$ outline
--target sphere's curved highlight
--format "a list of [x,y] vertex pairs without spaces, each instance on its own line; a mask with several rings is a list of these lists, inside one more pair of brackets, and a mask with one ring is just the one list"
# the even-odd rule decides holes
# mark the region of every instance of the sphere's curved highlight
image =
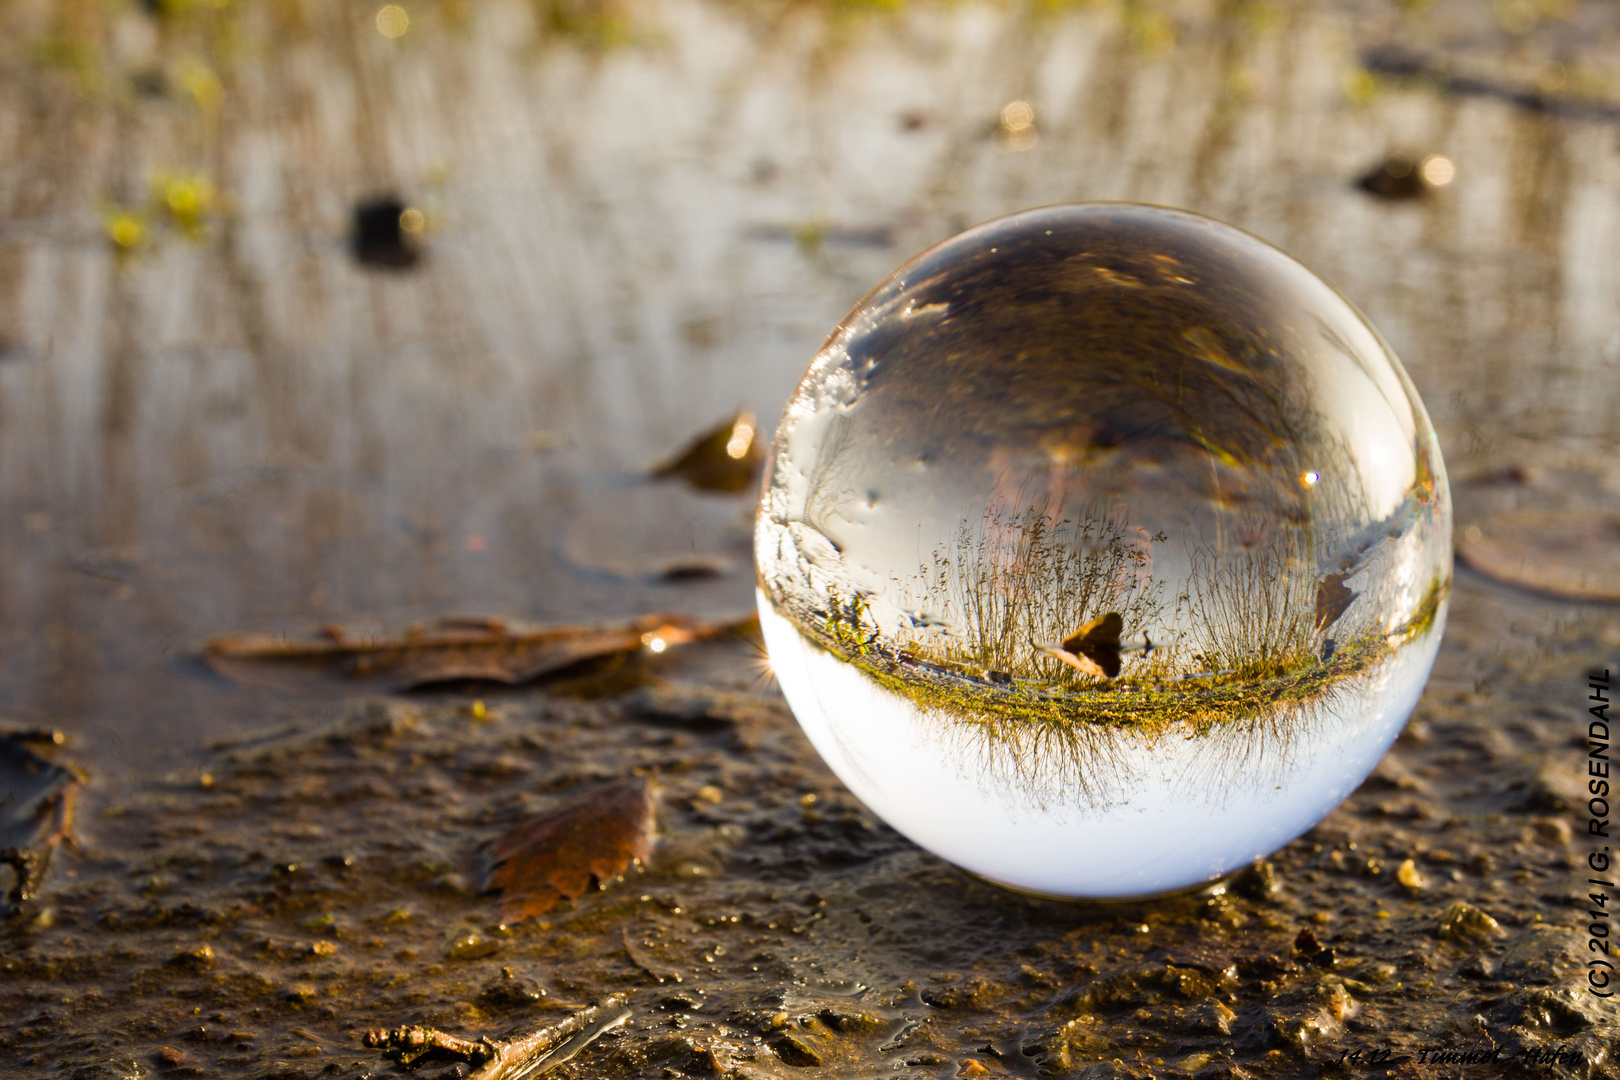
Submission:
[[755,532],[761,618],[773,667],[799,722],[839,778],[891,825],[947,860],[1013,886],[1056,895],[1127,896],[1177,889],[1215,878],[1286,843],[1331,810],[1374,766],[1413,709],[1437,650],[1451,577],[1449,492],[1433,429],[1398,361],[1358,311],[1297,261],[1249,234],[1192,213],[1117,202],[1049,207],[990,222],[937,246],[901,268],[855,307],[811,363],[778,428]]

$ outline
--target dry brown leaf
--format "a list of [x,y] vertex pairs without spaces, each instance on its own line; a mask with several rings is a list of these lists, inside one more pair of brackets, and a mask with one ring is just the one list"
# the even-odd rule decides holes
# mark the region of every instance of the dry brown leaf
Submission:
[[500,919],[508,925],[547,913],[562,899],[577,899],[589,889],[594,879],[599,888],[650,857],[655,827],[656,796],[652,784],[644,777],[635,777],[592,792],[508,831],[490,845],[484,891],[500,893]]
[[679,455],[653,470],[652,475],[658,478],[679,477],[695,488],[707,491],[739,493],[751,490],[755,485],[764,454],[755,419],[746,409],[719,426],[696,437]]
[[451,618],[414,626],[395,636],[350,635],[340,627],[331,627],[319,638],[301,640],[262,634],[227,635],[210,640],[201,648],[201,657],[219,674],[244,684],[294,687],[325,679],[365,683],[373,689],[397,691],[445,681],[477,679],[517,684],[559,672],[583,661],[644,649],[655,652],[742,629],[752,617],[712,623],[674,614],[650,614],[622,624],[599,627],[515,625],[499,619]]
[[1108,612],[1087,622],[1056,646],[1045,643],[1035,643],[1036,647],[1089,676],[1101,679],[1114,679],[1121,670],[1121,636],[1123,629],[1123,618],[1118,612]]
[[1494,579],[1559,598],[1580,601],[1620,602],[1620,516],[1595,510],[1565,509],[1554,511],[1525,509],[1496,514],[1479,527],[1466,529],[1457,547],[1458,558],[1471,568]]
[[1339,619],[1349,608],[1358,594],[1344,583],[1351,573],[1326,574],[1317,581],[1314,630],[1320,633]]

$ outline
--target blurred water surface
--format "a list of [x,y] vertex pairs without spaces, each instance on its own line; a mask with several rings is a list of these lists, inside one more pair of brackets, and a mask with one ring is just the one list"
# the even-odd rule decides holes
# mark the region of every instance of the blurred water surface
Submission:
[[[0,9],[0,712],[69,728],[104,771],[177,764],[207,739],[263,723],[290,705],[204,677],[189,658],[200,639],[226,630],[384,624],[455,610],[586,621],[657,608],[712,613],[748,608],[747,500],[648,486],[641,474],[699,430],[751,406],[767,430],[818,343],[861,294],[914,252],[984,218],[1057,200],[1134,199],[1189,207],[1248,228],[1305,261],[1365,310],[1405,361],[1433,416],[1459,491],[1459,516],[1529,502],[1614,505],[1612,417],[1620,390],[1620,128],[1620,15],[1611,4],[1173,3],[829,5],[708,0],[486,0],[378,8],[334,1],[13,0]],[[356,201],[396,193],[422,257],[394,269],[357,262],[349,238]],[[1353,183],[1392,152],[1445,157],[1451,181],[1410,199],[1375,197]],[[636,570],[683,552],[719,557],[724,576],[663,584]],[[1451,660],[1452,679],[1488,678],[1490,647]],[[1492,489],[1505,468],[1540,480]]]

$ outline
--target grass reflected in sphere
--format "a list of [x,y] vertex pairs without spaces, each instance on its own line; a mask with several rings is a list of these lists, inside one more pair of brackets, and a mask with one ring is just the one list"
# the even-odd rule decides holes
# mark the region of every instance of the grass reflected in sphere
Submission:
[[804,731],[840,778],[879,815],[919,844],[973,872],[1025,890],[1068,896],[1130,896],[1173,890],[1213,879],[1279,847],[1321,818],[1362,782],[1414,707],[1438,647],[1451,576],[1449,494],[1434,431],[1398,360],[1350,303],[1289,256],[1245,232],[1189,212],[1110,202],[1034,209],[976,227],[920,255],[867,295],[821,348],[789,404],[777,434],[756,529],[759,606],[772,666]]

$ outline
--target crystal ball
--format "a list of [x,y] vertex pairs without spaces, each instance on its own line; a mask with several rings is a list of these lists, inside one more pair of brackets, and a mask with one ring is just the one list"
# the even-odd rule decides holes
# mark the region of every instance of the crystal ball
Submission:
[[832,770],[875,813],[919,845],[975,874],[1024,891],[1068,897],[1135,897],[1207,884],[1284,845],[1323,817],[1360,784],[1404,726],[1436,656],[1451,582],[1450,497],[1436,436],[1411,382],[1389,347],[1350,302],[1289,255],[1242,230],[1190,212],[1123,202],[1032,209],[980,225],[917,256],[867,295],[827,339],[792,396],[776,433],[755,528],[758,606],[771,668],[802,729]]

